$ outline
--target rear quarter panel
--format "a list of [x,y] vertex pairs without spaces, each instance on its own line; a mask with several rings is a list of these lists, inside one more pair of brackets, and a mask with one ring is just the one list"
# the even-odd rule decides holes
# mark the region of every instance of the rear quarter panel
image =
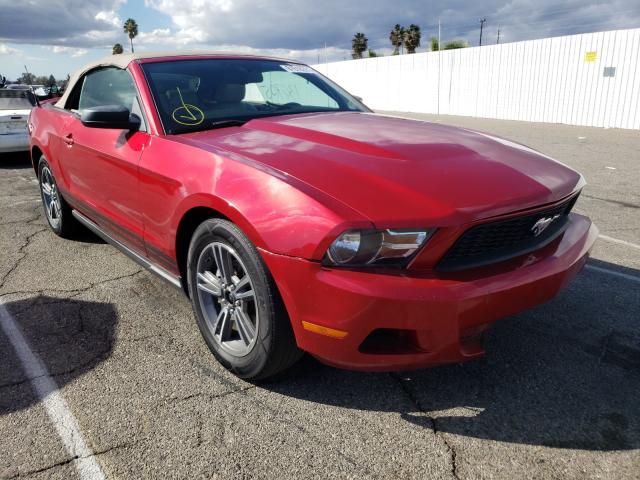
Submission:
[[62,148],[61,141],[61,130],[70,118],[71,113],[50,104],[47,104],[40,107],[34,107],[31,111],[29,119],[30,143],[31,158],[34,169],[37,172],[39,157],[33,153],[36,147],[46,158],[51,168],[59,187],[63,190],[69,190],[68,180],[62,174],[58,160],[59,156],[59,149]]

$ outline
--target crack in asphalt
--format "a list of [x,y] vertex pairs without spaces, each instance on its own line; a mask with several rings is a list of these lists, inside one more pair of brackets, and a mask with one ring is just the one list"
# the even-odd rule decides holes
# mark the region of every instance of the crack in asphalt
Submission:
[[[69,296],[59,300],[63,301],[74,298],[92,289],[105,284],[132,277],[142,273],[146,273],[146,269],[140,269],[135,272],[94,282],[89,282],[89,285],[85,287],[73,289],[47,289],[25,290],[12,291],[3,293],[0,294],[0,298],[12,295],[39,294],[55,293],[70,294]],[[3,286],[0,283],[0,288]]]
[[15,387],[17,387],[36,379],[46,377],[54,378],[72,374],[88,366],[101,361],[109,357],[111,350],[110,348],[99,353],[90,359],[62,372],[50,373],[27,378],[19,381],[0,385],[0,389]]
[[636,209],[640,209],[640,205],[629,202],[617,200],[609,199],[592,195],[586,194],[581,195],[587,198],[604,202],[609,203],[628,208]]
[[35,236],[47,230],[47,228],[43,228],[26,236],[25,241],[19,248],[17,252],[20,256],[0,281],[0,289],[3,288],[7,280],[14,271],[18,268],[21,263],[28,255],[24,250],[28,247]]
[[[251,402],[259,406],[262,410],[270,415],[273,421],[292,427],[315,441],[326,448],[333,451],[351,465],[362,470],[368,475],[373,478],[381,478],[365,466],[360,464],[354,459],[332,444],[326,442],[321,438],[313,434],[300,425],[294,420],[286,417],[284,412],[275,410],[265,402],[251,395],[251,391],[257,390],[258,385],[252,385],[245,388],[235,389],[235,390],[219,396],[220,397],[237,394],[241,395]],[[200,365],[194,362],[191,362],[193,366],[206,376],[209,376],[219,381],[225,385],[231,385],[235,387],[233,383],[207,366]]]
[[254,385],[243,387],[228,391],[218,394],[213,394],[204,392],[200,392],[188,395],[184,397],[171,397],[166,400],[166,404],[177,404],[197,398],[201,398],[204,397],[213,400],[236,394],[245,392],[252,389],[257,387]]
[[38,201],[38,204],[34,207],[32,212],[34,216],[31,218],[20,220],[15,220],[3,222],[0,223],[0,226],[3,226],[19,224],[26,224],[33,225],[33,223],[41,219],[41,211],[42,205],[39,197],[32,200],[33,201]]
[[13,475],[1,477],[4,479],[9,480],[26,477],[36,474],[45,472],[71,463],[77,460],[81,459],[94,458],[108,453],[112,451],[137,445],[147,440],[145,439],[139,439],[134,441],[118,444],[99,451],[94,451],[92,455],[87,455],[83,456],[75,455],[69,458],[41,468],[18,473]]
[[458,463],[457,453],[453,445],[448,440],[444,434],[437,427],[437,422],[436,418],[430,415],[421,405],[419,400],[415,396],[411,390],[397,373],[389,373],[390,377],[395,380],[399,387],[406,396],[418,411],[424,414],[426,418],[430,421],[432,430],[435,436],[441,439],[448,451],[450,456],[451,466],[451,474],[455,479],[460,480],[460,477],[458,471]]

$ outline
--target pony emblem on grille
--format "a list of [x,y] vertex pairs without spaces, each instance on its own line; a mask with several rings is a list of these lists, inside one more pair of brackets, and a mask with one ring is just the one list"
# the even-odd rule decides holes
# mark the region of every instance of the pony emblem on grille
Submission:
[[556,219],[560,217],[560,214],[557,214],[551,217],[544,217],[540,219],[535,223],[531,229],[533,233],[534,237],[536,237],[543,233]]

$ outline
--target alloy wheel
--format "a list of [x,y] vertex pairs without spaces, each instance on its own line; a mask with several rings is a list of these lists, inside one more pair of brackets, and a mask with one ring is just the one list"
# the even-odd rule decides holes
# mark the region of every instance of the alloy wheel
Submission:
[[60,195],[50,170],[48,166],[42,167],[40,184],[43,197],[43,201],[46,215],[49,222],[54,229],[59,227],[62,214],[62,207]]
[[219,347],[233,356],[242,357],[250,353],[256,342],[259,318],[255,290],[247,269],[237,253],[231,246],[218,242],[212,242],[202,250],[197,263],[197,294],[205,319],[207,327]]

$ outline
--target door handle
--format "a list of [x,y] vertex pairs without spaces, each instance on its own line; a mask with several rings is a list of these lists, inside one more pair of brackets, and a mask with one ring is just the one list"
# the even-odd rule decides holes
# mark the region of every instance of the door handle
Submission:
[[64,138],[64,142],[69,146],[72,146],[74,143],[73,135],[70,133],[71,134],[67,134]]

